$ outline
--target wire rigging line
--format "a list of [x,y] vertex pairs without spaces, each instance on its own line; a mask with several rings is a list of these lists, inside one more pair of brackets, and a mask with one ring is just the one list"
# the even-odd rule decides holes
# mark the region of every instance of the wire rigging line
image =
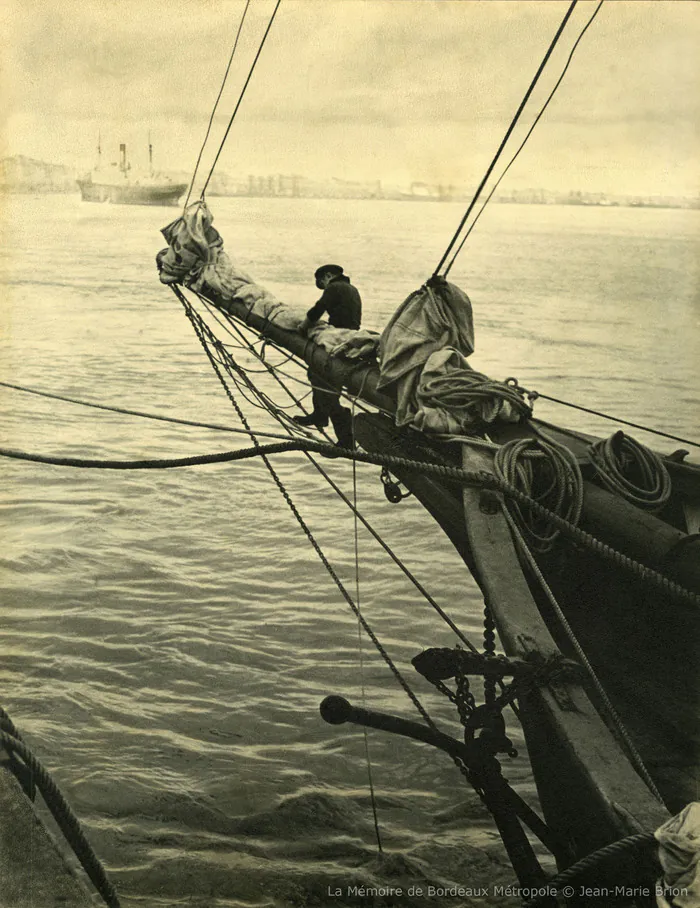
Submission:
[[[369,522],[317,461],[309,451],[302,451],[309,461],[343,502],[351,509],[356,517],[375,540],[380,545],[406,577],[468,649],[477,653],[477,649],[438,603],[434,599]],[[248,346],[251,353],[263,362],[271,375],[290,398],[299,405],[299,401],[282,380],[279,375],[280,370],[265,361],[241,331],[238,325],[228,320],[223,324],[217,317],[217,321],[223,328],[232,327]],[[354,408],[359,401],[354,397],[351,401]],[[291,434],[291,427],[285,424],[286,431]],[[210,313],[216,318],[216,313],[207,306]]]
[[512,120],[500,145],[477,189],[472,200],[453,237],[434,271],[433,276],[437,276],[440,270],[447,259],[459,236],[499,158],[519,119],[521,114],[539,79],[578,1],[572,0],[570,5],[522,101]]
[[[355,591],[355,599],[359,614],[361,614],[360,570],[358,509],[357,504],[357,463],[353,459],[352,466],[352,498],[354,557]],[[371,805],[376,839],[379,853],[383,853],[375,790],[374,785],[367,727],[363,725],[363,735]],[[361,695],[362,706],[366,709],[365,664],[364,660],[362,626],[358,616],[357,626]],[[355,447],[354,423],[353,422],[352,439]]]
[[225,86],[236,51],[242,29],[247,13],[250,4],[250,0],[246,0],[246,4],[239,24],[233,47],[217,97],[212,110],[206,132],[196,163],[183,207],[186,209],[191,195],[197,173],[205,147],[207,143],[213,123],[215,114]]
[[[355,602],[324,553],[308,525],[300,513],[249,424],[239,404],[228,385],[222,371],[230,375],[229,365],[220,368],[212,354],[210,344],[217,341],[211,330],[177,286],[173,284],[170,288],[181,303],[206,354],[223,388],[243,425],[248,431],[256,454],[260,456],[275,484],[321,562],[341,594],[390,670],[425,722],[434,732],[438,728],[358,608]],[[236,364],[231,360],[230,367],[237,369]],[[288,442],[292,447],[300,442]],[[329,446],[329,450],[338,450]]]
[[[0,380],[0,386],[39,396],[62,401],[86,407],[163,422],[227,432],[249,436],[243,429],[217,424],[208,423],[180,418],[161,415],[131,409],[92,402],[26,387],[6,382]],[[288,436],[273,433],[259,432],[258,436],[283,440],[287,440]]]
[[202,189],[200,198],[203,200],[204,196],[225,143],[252,76],[278,10],[282,0],[277,0],[276,4],[271,16],[264,34],[235,107],[206,180]]
[[[126,408],[97,403],[28,387],[0,380],[0,386],[34,395],[96,409],[153,420],[238,434],[249,434],[244,430],[239,428],[167,416]],[[522,390],[527,393],[543,399],[656,435],[696,447],[700,448],[700,442],[692,440],[643,425],[628,420],[539,392]],[[281,440],[286,440],[289,436],[273,433],[259,431],[257,436]],[[306,381],[275,367],[276,371],[292,380],[307,385]],[[246,349],[254,349],[246,337],[239,332]],[[275,343],[267,341],[274,349],[283,352]],[[293,355],[290,360],[297,365],[302,365]],[[299,405],[299,400],[294,400]]]
[[474,228],[485,208],[508,171],[519,155],[561,84],[572,60],[579,43],[597,15],[605,0],[601,0],[582,30],[573,46],[563,70],[554,87],[536,117],[522,142],[491,190],[465,234],[444,273],[445,278],[454,264],[467,239]]
[[576,635],[538,565],[531,549],[507,507],[502,507],[501,510],[516,543],[541,586],[559,622],[575,651],[580,663],[584,668],[623,742],[636,769],[658,801],[663,804],[663,800],[641,756],[629,735],[620,716],[614,706],[588,658]]
[[572,408],[612,421],[622,424],[656,435],[696,447],[700,448],[700,442],[695,441],[679,436],[623,419],[619,417],[613,416],[600,411],[567,401],[550,396],[540,392],[534,392],[537,397],[565,406]]

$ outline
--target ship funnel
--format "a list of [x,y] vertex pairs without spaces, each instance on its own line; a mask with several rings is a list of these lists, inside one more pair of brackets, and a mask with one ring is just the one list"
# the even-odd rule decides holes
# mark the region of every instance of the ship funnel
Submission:
[[119,147],[120,151],[120,170],[125,173],[127,169],[126,158],[126,145],[122,143]]

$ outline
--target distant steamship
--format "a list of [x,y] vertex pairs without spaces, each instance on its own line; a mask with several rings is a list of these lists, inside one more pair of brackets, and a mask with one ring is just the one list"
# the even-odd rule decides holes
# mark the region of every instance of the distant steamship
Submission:
[[98,139],[98,163],[96,168],[84,178],[77,181],[83,201],[133,205],[175,206],[188,187],[186,183],[176,183],[167,177],[153,172],[153,147],[149,141],[149,169],[147,173],[132,173],[131,165],[127,162],[126,145],[120,144],[120,157],[118,165],[113,163],[110,168],[103,168],[101,162],[101,144]]

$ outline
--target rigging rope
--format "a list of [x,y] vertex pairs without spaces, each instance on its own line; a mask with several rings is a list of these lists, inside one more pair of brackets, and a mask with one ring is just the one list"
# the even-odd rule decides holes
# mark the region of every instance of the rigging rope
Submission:
[[700,447],[700,443],[640,424],[629,421],[622,418],[564,400],[553,397],[538,391],[530,391],[517,384],[517,380],[512,380],[515,381],[515,386],[533,402],[540,398],[612,421],[638,429],[653,434],[696,447]]
[[539,79],[576,5],[577,0],[572,1],[534,77],[511,122],[501,143],[475,193],[473,198],[454,235],[433,273],[433,276],[437,276],[456,242],[488,179],[496,165],[499,158],[519,119],[521,114]]
[[[308,450],[303,453],[337,495],[353,512],[367,530],[385,551],[407,578],[443,620],[467,647],[474,652],[478,651],[475,646],[458,627],[384,540],[317,461]],[[284,391],[299,406],[299,401],[280,378],[278,373],[282,370],[272,366],[255,350],[253,345],[242,333],[234,322],[230,323],[245,342],[250,352],[264,363],[268,372],[277,382]],[[290,425],[283,423],[289,434],[297,424]],[[359,402],[357,396],[350,399],[354,408]],[[223,328],[227,326],[216,318]]]
[[[355,461],[352,462],[353,517],[354,566],[355,578],[355,599],[359,613],[361,614],[359,539],[357,499],[357,465]],[[375,791],[374,787],[367,727],[362,725],[369,788],[375,832],[379,854],[383,853]],[[358,617],[357,626],[361,692],[361,699],[362,707],[366,709],[365,669],[364,665],[362,627]],[[353,450],[355,445],[354,422],[352,429]]]
[[[252,430],[240,406],[234,397],[209,347],[209,343],[216,344],[216,339],[209,328],[176,285],[171,285],[172,290],[183,306],[197,336],[223,388],[243,425],[248,431],[254,446],[255,454],[262,457],[263,461],[278,489],[326,570],[392,673],[427,725],[437,732],[437,727],[419,700],[362,614],[323,552],[313,534],[301,515]],[[234,370],[238,368],[232,360],[229,366]],[[343,449],[332,446],[330,450],[339,452]],[[296,445],[300,442],[290,442],[289,445]],[[227,367],[227,374],[232,375]]]
[[232,114],[207,178],[202,189],[200,198],[203,200],[208,186],[221,153],[229,134],[231,128],[248,86],[269,33],[282,0],[277,1],[258,49],[239,97]]
[[[125,408],[96,403],[61,395],[0,381],[0,386],[10,388],[35,395],[96,409],[153,420],[188,426],[248,435],[244,429],[216,424],[171,417]],[[263,437],[287,440],[288,437],[273,433],[258,432],[259,437]]]
[[700,595],[687,589],[659,572],[633,559],[549,510],[522,492],[488,473],[464,471],[460,468],[388,455],[377,455],[362,451],[355,452],[306,439],[298,439],[265,446],[256,443],[253,448],[215,454],[172,459],[131,461],[86,460],[74,458],[58,458],[4,449],[0,449],[0,456],[54,465],[82,468],[99,468],[123,470],[170,468],[237,461],[256,456],[265,457],[272,454],[296,451],[312,451],[336,458],[355,459],[362,463],[420,471],[450,481],[496,490],[528,507],[560,528],[568,537],[592,550],[605,560],[652,583],[667,593],[695,605],[700,605]]
[[233,47],[217,97],[211,112],[210,118],[202,145],[196,162],[183,208],[186,209],[190,198],[203,153],[208,140],[216,111],[224,89],[237,48],[239,39],[249,6],[251,0],[246,0],[246,2],[238,28]]
[[522,142],[489,193],[461,241],[445,271],[443,276],[447,277],[466,241],[474,228],[485,208],[508,171],[521,152],[558,89],[567,71],[580,42],[595,18],[603,4],[604,0],[599,0],[598,5],[581,32],[573,46],[563,70],[554,87],[536,117]]

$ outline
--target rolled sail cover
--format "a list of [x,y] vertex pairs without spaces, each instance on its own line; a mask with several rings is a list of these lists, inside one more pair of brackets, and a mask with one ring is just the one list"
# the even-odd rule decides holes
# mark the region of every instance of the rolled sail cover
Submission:
[[470,367],[466,359],[474,352],[474,331],[472,306],[468,296],[460,288],[436,275],[404,301],[385,328],[380,340],[380,380],[378,386],[393,394],[397,402],[396,425],[410,425],[422,431],[451,435],[471,434],[496,420],[510,422],[519,420],[522,414],[529,411],[503,383],[493,381]]

